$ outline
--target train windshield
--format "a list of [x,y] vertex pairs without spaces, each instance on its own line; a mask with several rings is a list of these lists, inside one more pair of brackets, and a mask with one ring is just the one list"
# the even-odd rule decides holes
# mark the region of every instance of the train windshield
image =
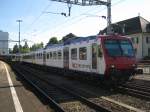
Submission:
[[106,49],[107,49],[108,54],[111,56],[126,56],[130,57],[134,56],[134,52],[133,48],[131,44],[128,40],[105,40],[104,44]]

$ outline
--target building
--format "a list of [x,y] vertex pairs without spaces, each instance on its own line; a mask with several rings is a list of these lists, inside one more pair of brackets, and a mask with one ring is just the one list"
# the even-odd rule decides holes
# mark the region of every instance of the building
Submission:
[[8,36],[9,36],[8,32],[6,32],[0,31],[0,55],[7,55],[9,53],[8,46]]
[[[136,54],[136,58],[139,60],[144,59],[142,58],[147,58],[149,57],[150,59],[150,22],[143,18],[144,17],[139,16],[137,17],[136,17],[125,20],[112,24],[112,28],[115,33],[118,33],[122,35],[128,36],[132,40]],[[102,31],[100,31],[100,34],[102,34],[106,33],[107,29],[106,28]]]

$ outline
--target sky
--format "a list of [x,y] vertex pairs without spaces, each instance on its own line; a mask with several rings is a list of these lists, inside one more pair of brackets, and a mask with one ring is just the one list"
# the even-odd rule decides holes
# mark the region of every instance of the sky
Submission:
[[[18,40],[18,27],[19,27],[17,20],[21,19],[22,21],[20,27],[21,25],[21,40],[27,39],[28,41],[29,46],[30,46],[35,43],[38,43],[43,42],[45,45],[49,40],[50,38],[55,36],[59,40],[64,36],[70,33],[72,33],[78,36],[83,36],[96,35],[99,31],[104,29],[107,25],[107,21],[99,16],[107,16],[107,10],[106,6],[98,5],[100,6],[84,6],[72,5],[71,10],[71,16],[67,17],[61,15],[60,13],[67,13],[68,15],[68,9],[67,4],[48,0],[1,0],[0,7],[0,30],[4,31],[9,33],[9,39],[12,40]],[[146,19],[146,20],[150,21],[150,0],[112,0],[112,23],[135,17],[139,15]],[[9,48],[13,48],[13,46],[17,43],[13,42],[9,42]],[[20,45],[24,45],[24,44],[23,40]],[[107,0],[103,0],[101,1],[105,1]]]

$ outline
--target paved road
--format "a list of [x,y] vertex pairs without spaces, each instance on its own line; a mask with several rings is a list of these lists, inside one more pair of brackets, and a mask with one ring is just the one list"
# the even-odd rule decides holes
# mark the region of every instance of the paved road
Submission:
[[24,83],[20,81],[16,80],[17,79],[16,76],[9,66],[5,63],[1,61],[0,62],[0,112],[52,112],[52,110],[44,102],[44,101],[39,100],[39,98],[35,95],[34,94],[31,90],[31,87],[24,82]]

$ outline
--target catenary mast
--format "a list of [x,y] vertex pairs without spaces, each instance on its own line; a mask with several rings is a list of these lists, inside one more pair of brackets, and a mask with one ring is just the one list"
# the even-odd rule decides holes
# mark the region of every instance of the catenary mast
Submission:
[[54,1],[58,2],[67,3],[68,5],[68,7],[69,11],[68,16],[70,16],[71,9],[71,5],[74,4],[75,5],[86,6],[99,5],[103,5],[107,6],[107,34],[111,34],[112,33],[111,26],[111,0],[107,0],[107,3],[106,1],[96,0],[51,0],[49,1]]

